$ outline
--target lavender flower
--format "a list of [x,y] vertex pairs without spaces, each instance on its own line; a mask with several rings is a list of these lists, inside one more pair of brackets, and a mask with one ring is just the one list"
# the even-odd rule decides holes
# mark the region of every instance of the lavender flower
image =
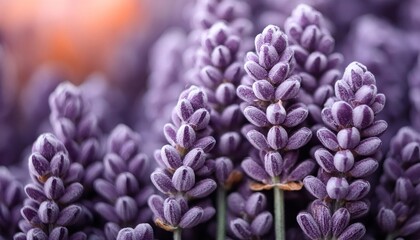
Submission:
[[300,103],[293,103],[300,90],[301,80],[298,75],[292,75],[294,67],[294,52],[288,44],[288,38],[277,26],[269,25],[255,39],[256,53],[251,52],[247,53],[247,61],[245,65],[245,70],[253,81],[252,86],[243,84],[237,88],[237,95],[245,101],[242,106],[244,115],[252,125],[244,128],[245,135],[251,144],[260,151],[260,156],[256,158],[247,158],[242,163],[243,170],[252,178],[263,183],[253,186],[254,190],[274,189],[275,199],[276,234],[278,239],[284,239],[284,219],[279,219],[283,214],[283,194],[282,190],[299,190],[302,185],[297,183],[313,170],[314,163],[309,160],[298,162],[298,149],[305,145],[310,139],[312,134],[308,128],[299,126],[307,117],[308,111],[305,105]]
[[71,228],[83,215],[83,209],[78,202],[84,191],[82,184],[80,184],[83,174],[83,167],[78,163],[72,162],[63,143],[58,140],[54,135],[48,133],[40,136],[33,145],[32,149],[32,153],[29,159],[29,173],[33,183],[26,184],[25,191],[28,197],[20,211],[25,220],[20,223],[20,227],[23,232],[15,235],[14,240],[33,239],[69,239],[73,240],[80,239],[86,239],[86,235],[83,233]]
[[302,212],[297,217],[298,223],[309,239],[335,238],[340,239],[361,239],[365,233],[365,227],[360,223],[354,223],[350,225],[350,219],[358,218],[366,214],[370,208],[366,196],[370,190],[370,183],[364,179],[373,173],[378,168],[378,161],[375,156],[381,146],[381,140],[378,136],[386,130],[387,124],[384,120],[376,120],[376,115],[383,109],[385,102],[385,96],[377,91],[375,77],[366,67],[357,62],[353,62],[346,69],[342,79],[337,81],[335,85],[335,98],[330,99],[322,111],[322,118],[326,127],[317,130],[317,137],[324,147],[316,150],[314,154],[320,169],[317,177],[309,176],[304,179],[305,187],[316,199],[309,208],[309,212]]
[[[107,221],[104,231],[106,239],[111,240],[116,239],[119,231],[125,227],[135,227],[136,225],[150,220],[151,214],[147,207],[147,198],[154,192],[152,188],[147,186],[148,178],[143,177],[149,174],[148,169],[149,161],[146,155],[140,152],[140,136],[124,125],[118,125],[111,133],[108,138],[107,147],[107,153],[104,158],[103,162],[104,166],[103,178],[96,179],[94,183],[94,187],[97,193],[102,197],[102,201],[95,202],[95,209],[100,216]],[[131,234],[132,230],[127,230],[125,234]]]
[[61,83],[50,96],[49,103],[51,109],[50,120],[51,125],[58,139],[63,142],[69,154],[71,161],[80,163],[85,169],[85,173],[83,181],[85,187],[91,189],[94,180],[101,174],[102,170],[101,164],[99,160],[101,158],[100,135],[100,131],[98,127],[98,120],[96,116],[91,113],[90,106],[83,96],[81,90],[70,83]]
[[240,39],[233,29],[229,27],[223,22],[216,22],[207,32],[203,33],[202,42],[201,46],[197,52],[197,57],[196,70],[197,76],[193,78],[196,85],[201,87],[206,93],[211,111],[211,117],[210,126],[214,131],[213,135],[216,139],[217,145],[210,153],[211,157],[215,159],[215,178],[218,183],[219,187],[217,194],[218,210],[218,235],[217,239],[225,239],[226,201],[226,191],[230,189],[234,184],[240,180],[241,173],[233,169],[238,165],[245,155],[247,145],[245,143],[240,131],[245,122],[240,110],[239,99],[236,94],[236,90],[244,73],[240,59]]
[[119,231],[118,235],[115,240],[153,240],[154,238],[153,231],[152,227],[148,224],[138,224],[134,229],[130,228],[125,228]]
[[273,217],[271,213],[266,210],[267,201],[265,195],[261,193],[248,194],[244,196],[238,192],[233,192],[228,197],[228,203],[229,213],[232,214],[229,226],[233,236],[237,239],[243,239],[241,240],[252,239],[263,239],[270,232],[272,225],[273,221]]
[[316,123],[315,128],[318,124],[322,124],[321,111],[327,99],[333,95],[333,84],[339,79],[340,75],[338,67],[342,61],[342,56],[338,53],[333,53],[334,49],[335,41],[327,28],[325,20],[320,12],[307,5],[301,4],[294,9],[291,15],[285,22],[285,31],[290,38],[291,46],[295,53],[296,65],[295,72],[301,76],[301,92],[299,96],[300,101],[308,105],[309,115],[312,121]]
[[21,204],[23,201],[24,195],[23,188],[21,184],[12,174],[6,167],[0,166],[0,240],[5,240],[13,238],[13,235],[16,231],[18,227],[18,223],[20,219],[20,212]]
[[420,195],[418,190],[420,185],[420,134],[414,130],[408,127],[403,127],[391,141],[390,150],[388,156],[385,161],[383,166],[384,172],[381,178],[381,183],[376,190],[379,201],[379,211],[377,215],[377,222],[382,232],[387,234],[387,239],[395,239],[399,238],[410,239],[417,239],[420,235],[420,213],[419,215],[420,205],[418,199]]
[[165,195],[165,199],[158,195],[154,195],[149,198],[149,205],[155,216],[155,223],[160,227],[168,231],[174,231],[174,239],[181,239],[181,229],[191,228],[211,218],[215,212],[214,208],[210,206],[196,206],[190,207],[189,202],[193,199],[201,199],[210,195],[216,188],[216,182],[209,177],[213,172],[214,162],[207,159],[207,153],[212,150],[215,144],[214,138],[210,136],[211,130],[208,125],[210,120],[210,114],[206,94],[199,88],[193,86],[182,92],[172,115],[172,123],[166,124],[164,128],[164,134],[169,144],[162,147],[160,151],[156,151],[155,158],[160,167],[151,174],[151,179],[156,188]]

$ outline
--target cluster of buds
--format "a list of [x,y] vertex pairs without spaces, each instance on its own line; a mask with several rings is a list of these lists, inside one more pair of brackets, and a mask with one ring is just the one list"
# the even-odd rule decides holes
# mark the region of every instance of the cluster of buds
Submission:
[[[143,176],[148,175],[149,161],[146,155],[140,152],[140,136],[124,125],[118,125],[111,133],[108,138],[107,147],[107,152],[103,160],[104,167],[103,178],[95,179],[94,186],[95,190],[104,199],[95,202],[95,209],[98,214],[108,221],[105,225],[104,231],[106,239],[111,240],[115,239],[122,227],[135,227],[136,225],[149,220],[151,216],[150,212],[147,207],[147,201],[149,196],[154,193],[153,189],[147,185],[149,179]],[[132,238],[140,240],[144,238]]]
[[82,232],[74,231],[74,228],[69,228],[80,220],[83,215],[83,209],[78,202],[83,193],[84,189],[80,182],[84,174],[82,165],[71,161],[64,145],[53,135],[48,133],[40,136],[33,145],[32,149],[32,153],[29,159],[29,172],[32,182],[27,185],[24,190],[29,198],[24,202],[21,212],[24,219],[19,225],[23,233],[16,234],[14,240],[27,240],[31,239],[48,240],[83,240],[88,237]]
[[322,124],[321,111],[327,99],[333,95],[333,86],[335,82],[340,76],[339,66],[342,61],[342,56],[338,53],[333,53],[335,42],[327,28],[325,20],[320,12],[307,5],[301,4],[294,9],[291,15],[285,22],[285,30],[289,38],[296,62],[296,67],[295,71],[301,78],[301,92],[299,96],[300,101],[308,105],[309,115],[314,123],[318,124]]
[[244,83],[238,87],[237,94],[244,102],[241,107],[246,118],[253,125],[245,126],[243,131],[249,141],[260,153],[258,157],[244,159],[242,163],[242,169],[252,178],[262,183],[252,185],[255,190],[267,189],[275,186],[285,190],[299,190],[302,186],[299,182],[312,171],[314,164],[310,159],[298,163],[298,149],[305,145],[310,139],[312,135],[310,129],[298,126],[308,117],[308,108],[303,104],[293,102],[300,90],[301,78],[297,75],[293,75],[294,63],[294,53],[288,43],[288,37],[277,26],[269,25],[255,39],[256,53],[248,52],[245,69],[251,79],[250,84]]
[[198,87],[192,86],[182,92],[172,115],[172,123],[169,123],[164,126],[164,134],[169,144],[164,146],[159,150],[155,152],[155,159],[160,167],[151,174],[151,179],[156,188],[166,196],[163,198],[158,195],[154,195],[149,198],[149,205],[155,216],[155,223],[160,227],[168,231],[179,231],[182,229],[191,228],[210,219],[214,215],[215,211],[213,207],[207,205],[199,204],[191,207],[189,203],[192,200],[202,199],[210,195],[216,188],[216,182],[210,178],[214,170],[214,161],[208,159],[207,155],[213,148],[215,144],[215,140],[211,135],[212,130],[209,127],[210,116],[208,102],[206,94]]
[[322,239],[332,237],[340,239],[361,239],[365,233],[365,227],[360,223],[349,224],[351,219],[355,219],[366,214],[369,209],[369,203],[366,197],[370,190],[370,184],[365,178],[372,174],[378,167],[378,151],[381,145],[380,135],[387,129],[386,121],[376,119],[376,115],[383,109],[385,102],[385,96],[377,92],[375,76],[370,72],[361,63],[353,62],[346,69],[342,79],[337,81],[335,85],[335,97],[328,100],[321,114],[325,126],[317,131],[317,137],[323,146],[315,151],[314,156],[320,168],[317,177],[309,176],[304,179],[305,188],[317,199],[310,207],[310,211],[300,213],[297,217],[298,223],[308,237],[312,239]]
[[404,126],[391,141],[390,150],[389,154],[384,163],[384,172],[381,178],[380,183],[376,190],[379,201],[379,211],[377,215],[377,223],[384,233],[393,238],[416,239],[420,238],[420,215],[419,213],[420,205],[418,200],[420,196],[420,134],[412,129]]

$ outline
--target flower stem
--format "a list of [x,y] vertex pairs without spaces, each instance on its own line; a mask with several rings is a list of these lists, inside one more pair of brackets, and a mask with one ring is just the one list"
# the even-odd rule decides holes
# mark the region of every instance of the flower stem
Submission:
[[181,237],[182,229],[180,228],[176,228],[173,233],[173,240],[180,240],[183,238]]
[[226,223],[226,191],[223,186],[219,186],[218,188],[217,195],[217,240],[224,240],[226,235],[226,231],[225,227]]
[[[281,190],[276,186],[275,185],[273,189],[274,193],[274,197],[275,225],[275,239],[278,240],[285,240],[285,229],[284,198],[284,194],[283,190]],[[277,183],[277,179],[273,179],[275,180],[273,182]]]

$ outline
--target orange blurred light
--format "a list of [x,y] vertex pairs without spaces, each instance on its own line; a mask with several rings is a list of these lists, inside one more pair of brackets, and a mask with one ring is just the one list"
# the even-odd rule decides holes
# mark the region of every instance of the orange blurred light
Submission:
[[14,62],[17,70],[19,80],[24,81],[34,70],[38,66],[44,63],[53,62],[67,71],[72,81],[79,82],[83,80],[85,76],[96,70],[104,70],[106,61],[118,47],[119,43],[132,32],[138,30],[145,21],[142,0],[12,0],[0,0],[0,31],[5,41],[10,60]]

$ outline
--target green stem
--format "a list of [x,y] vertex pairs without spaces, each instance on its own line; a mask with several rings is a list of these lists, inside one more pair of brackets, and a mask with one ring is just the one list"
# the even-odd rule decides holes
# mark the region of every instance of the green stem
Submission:
[[183,238],[181,237],[182,229],[180,228],[176,228],[173,233],[173,240],[180,240]]
[[[275,227],[275,239],[278,240],[285,240],[285,223],[284,202],[284,192],[281,190],[276,186],[275,185],[273,189],[274,193],[274,197]],[[273,179],[273,183],[277,183],[277,179]]]
[[217,196],[217,240],[224,240],[226,235],[226,231],[225,227],[226,223],[226,192],[222,185],[218,187]]

